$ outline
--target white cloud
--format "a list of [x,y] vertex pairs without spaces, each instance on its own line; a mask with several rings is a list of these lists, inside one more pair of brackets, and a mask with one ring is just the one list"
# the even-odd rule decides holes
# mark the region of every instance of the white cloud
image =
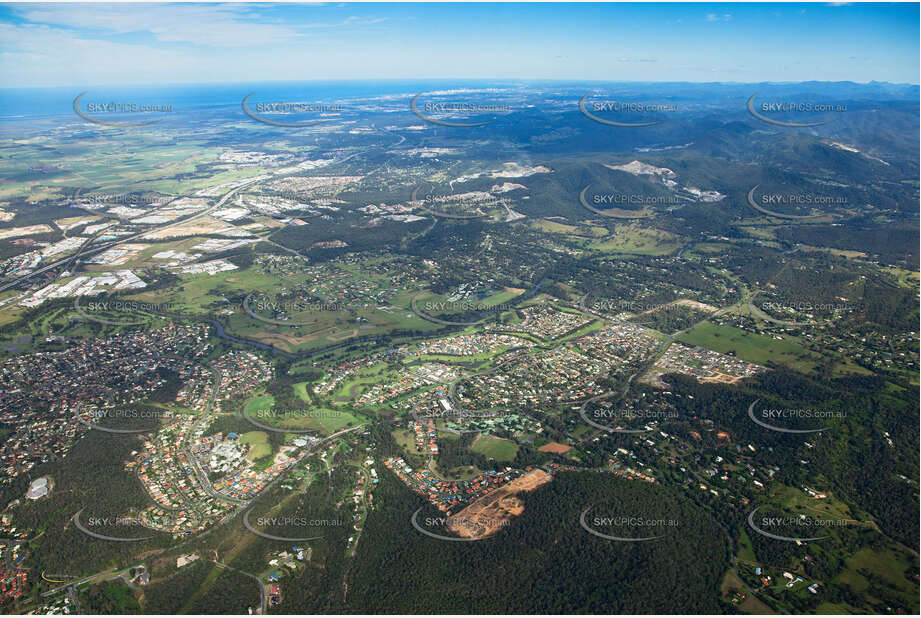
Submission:
[[151,33],[157,41],[168,43],[189,43],[217,47],[241,47],[285,43],[306,35],[284,24],[260,23],[253,21],[255,15],[244,6],[168,4],[123,4],[119,5],[57,5],[17,7],[21,16],[32,22],[107,34]]
[[360,27],[385,22],[388,18],[350,16],[343,20],[325,23],[300,20],[295,24],[267,18],[267,13],[254,11],[248,5],[132,4],[115,5],[33,5],[17,8],[23,18],[35,23],[59,26],[70,29],[79,29],[99,35],[150,33],[157,41],[167,43],[188,43],[219,48],[246,47],[292,43],[306,36],[310,30],[329,28]]
[[82,38],[66,30],[39,25],[26,25],[17,27],[0,22],[0,38],[4,43],[3,62],[0,62],[0,82],[10,88],[23,84],[34,85],[89,85],[103,83],[137,83],[148,81],[168,80],[181,72],[190,65],[188,55],[178,51],[164,50],[142,45],[133,45]]
[[387,18],[370,18],[354,16],[351,16],[342,22],[342,25],[370,25],[379,23],[383,22],[387,20]]

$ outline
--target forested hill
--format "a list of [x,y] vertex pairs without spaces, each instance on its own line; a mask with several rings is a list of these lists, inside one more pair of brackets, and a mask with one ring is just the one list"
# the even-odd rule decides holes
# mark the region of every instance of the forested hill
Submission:
[[[475,542],[448,542],[426,537],[411,528],[409,518],[423,503],[388,474],[381,481],[373,515],[369,518],[350,581],[345,611],[352,613],[551,613],[720,613],[727,609],[718,600],[719,583],[729,564],[729,541],[716,522],[696,506],[661,486],[595,473],[561,473],[549,484],[524,497],[525,512],[493,537]],[[595,504],[599,512],[677,520],[678,526],[663,533],[663,538],[645,542],[616,542],[594,536],[579,526],[580,513]]]

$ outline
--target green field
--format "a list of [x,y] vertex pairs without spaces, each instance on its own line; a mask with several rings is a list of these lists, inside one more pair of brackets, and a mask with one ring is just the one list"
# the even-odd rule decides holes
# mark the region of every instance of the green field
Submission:
[[[750,594],[746,593],[746,597],[744,601],[737,605],[738,609],[745,613],[752,614],[768,614],[773,613],[770,608],[756,597]],[[745,587],[741,580],[731,568],[725,576],[721,586],[721,594],[728,597],[739,591],[744,591]]]
[[251,416],[255,415],[257,411],[264,410],[268,410],[274,407],[274,403],[275,401],[273,396],[268,394],[263,394],[251,398],[245,405],[245,411],[246,415]]
[[390,432],[399,447],[406,453],[417,454],[421,453],[416,446],[415,437],[412,431],[403,429],[405,430],[394,430]]
[[365,423],[367,419],[360,415],[344,410],[334,410],[327,408],[314,408],[310,410],[311,416],[303,420],[302,427],[297,427],[294,421],[285,421],[282,426],[293,428],[304,428],[315,429],[328,435],[351,426],[353,427]]
[[592,225],[570,225],[552,221],[545,219],[541,219],[530,223],[531,227],[547,232],[577,236],[588,236],[596,238],[605,235],[608,231],[604,227]]
[[[251,398],[246,404],[245,409],[246,415],[256,419],[261,424],[276,426],[281,429],[304,430],[312,430],[324,435],[328,435],[349,426],[356,426],[365,422],[365,418],[343,409],[320,408],[310,405],[306,405],[294,411],[279,422],[272,422],[270,418],[262,418],[256,417],[256,413],[261,410],[271,410],[275,408],[275,398],[270,395],[264,394]],[[295,393],[297,393],[297,385],[294,385]]]
[[[205,312],[208,306],[217,301],[220,296],[247,294],[255,290],[270,289],[279,285],[280,281],[277,277],[263,273],[253,268],[222,272],[215,275],[201,274],[182,276],[182,283],[166,291],[143,293],[137,295],[139,299],[149,302],[170,302],[178,305],[178,312],[198,314]],[[238,305],[232,308],[238,313],[243,314],[242,308]],[[258,322],[246,316],[248,321],[266,326],[266,324]]]
[[[469,299],[465,301],[447,301],[447,295],[436,294],[428,291],[411,295],[416,298],[416,306],[421,312],[431,315],[449,315],[455,311],[451,302],[468,303],[486,308],[509,303],[526,291],[512,288],[503,288],[486,297]],[[427,308],[427,303],[447,303],[447,307],[443,310],[439,309]],[[406,307],[411,307],[411,298],[406,303]],[[471,322],[477,318],[471,318]]]
[[477,476],[483,472],[474,466],[460,466],[452,468],[445,468],[439,465],[436,461],[430,468],[441,478],[448,480],[468,480]]
[[705,256],[709,254],[720,253],[725,253],[734,246],[728,243],[706,242],[700,242],[694,244],[685,254],[686,256],[697,255]]
[[776,485],[771,494],[772,499],[794,513],[822,519],[855,519],[848,506],[829,493],[827,498],[821,499],[812,498],[799,489],[790,486]]
[[295,396],[305,402],[310,402],[309,396],[307,392],[307,387],[308,381],[293,384],[292,386]]
[[484,434],[479,434],[470,449],[481,454],[488,458],[494,459],[497,461],[511,461],[515,458],[518,448],[517,444],[509,440],[495,437]]
[[[255,319],[245,312],[240,303],[221,306],[222,321],[229,333],[269,344],[288,352],[292,352],[338,344],[348,339],[364,335],[383,335],[397,329],[422,331],[434,330],[439,326],[414,315],[409,308],[409,292],[393,298],[394,307],[351,306],[344,310],[308,310],[286,316],[290,321],[302,323],[298,325],[273,324]],[[175,303],[177,312],[200,315],[215,311],[221,298],[234,297],[241,298],[259,290],[277,290],[286,286],[290,287],[293,282],[265,272],[261,267],[252,267],[210,275],[206,274],[182,275],[182,283],[166,292],[160,291],[137,294],[136,298],[146,302]],[[265,314],[266,319],[275,319],[272,315]],[[399,306],[405,301],[407,308]]]
[[751,540],[744,528],[740,528],[738,542],[739,546],[738,555],[738,561],[751,564],[756,564],[757,562]]
[[335,403],[350,401],[361,394],[363,386],[369,386],[394,380],[399,376],[397,372],[389,368],[388,363],[380,362],[354,373],[342,381],[338,386],[329,396]]
[[605,253],[658,256],[671,254],[678,250],[683,244],[681,237],[665,231],[634,226],[621,226],[610,236],[602,240],[591,243],[588,247]]
[[847,585],[859,594],[865,594],[869,597],[873,597],[877,584],[873,584],[858,571],[861,569],[868,570],[885,580],[892,592],[898,595],[906,607],[918,609],[919,591],[917,584],[913,582],[906,576],[906,572],[911,566],[907,555],[892,548],[877,550],[865,547],[846,560],[847,568],[832,581],[836,583]]
[[267,456],[271,455],[272,449],[268,441],[268,436],[266,432],[262,431],[251,431],[243,434],[239,437],[239,441],[243,444],[247,444],[251,445],[246,457],[248,461],[253,462]]
[[821,615],[829,614],[832,615],[845,615],[859,613],[857,610],[845,604],[836,604],[828,602],[824,602],[816,608],[815,613]]
[[810,372],[821,362],[821,357],[795,343],[792,337],[786,336],[780,341],[767,336],[752,333],[730,326],[721,326],[705,321],[677,338],[680,342],[705,348],[722,353],[734,352],[736,357],[752,363],[763,365],[770,361],[776,364],[783,364],[804,372]]

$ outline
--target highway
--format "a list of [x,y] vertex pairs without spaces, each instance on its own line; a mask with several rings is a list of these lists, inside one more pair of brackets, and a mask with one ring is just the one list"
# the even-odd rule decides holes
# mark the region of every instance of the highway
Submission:
[[[33,278],[38,275],[73,261],[79,255],[88,256],[97,254],[115,245],[129,243],[151,233],[164,230],[187,223],[204,216],[208,215],[223,206],[235,193],[256,183],[261,182],[266,178],[260,178],[242,184],[232,189],[227,193],[214,205],[198,213],[186,218],[148,229],[127,237],[121,238],[84,251],[82,246],[75,255],[66,257],[51,263],[10,282],[0,285],[0,292],[13,288]],[[83,245],[84,247],[97,238],[101,233],[90,239]]]
[[[0,284],[0,292],[16,287],[39,275],[54,269],[74,262],[80,256],[91,256],[102,252],[114,246],[134,241],[148,234],[185,224],[210,214],[221,207],[239,191],[267,180],[267,176],[261,176],[243,183],[230,190],[214,205],[198,213],[186,218],[170,222],[158,227],[152,227],[131,236],[120,238],[86,250],[83,249],[88,246],[106,231],[101,231],[95,236],[87,240],[75,254],[65,257],[41,267],[30,273],[6,283]],[[297,251],[264,237],[262,241],[307,260]],[[370,148],[352,154],[330,164],[329,167],[344,163],[355,157],[374,150]],[[396,146],[404,142],[406,138],[400,135],[400,140],[395,144],[381,148],[385,150]],[[269,177],[273,176],[282,177],[296,174],[270,174]],[[189,196],[176,196],[171,202]],[[366,177],[378,170],[382,165],[365,175]]]

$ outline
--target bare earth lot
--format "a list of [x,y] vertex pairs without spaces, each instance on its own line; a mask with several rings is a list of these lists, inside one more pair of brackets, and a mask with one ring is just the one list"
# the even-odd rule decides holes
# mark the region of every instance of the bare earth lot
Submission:
[[520,515],[524,509],[523,501],[517,497],[518,493],[531,491],[551,481],[552,477],[541,469],[535,469],[497,489],[471,504],[449,519],[447,525],[448,529],[464,538],[485,538],[495,533],[514,516]]

